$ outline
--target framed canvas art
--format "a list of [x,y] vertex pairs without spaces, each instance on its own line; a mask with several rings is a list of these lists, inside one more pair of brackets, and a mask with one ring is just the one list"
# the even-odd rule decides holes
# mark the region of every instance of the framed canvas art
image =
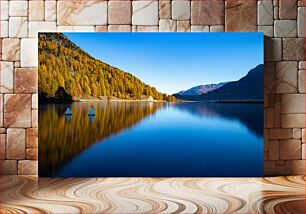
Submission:
[[263,126],[264,110],[263,102],[264,88],[264,77],[263,54],[264,38],[263,33],[105,33],[39,33],[39,176],[44,177],[236,177],[246,176],[253,177],[263,176],[264,154]]

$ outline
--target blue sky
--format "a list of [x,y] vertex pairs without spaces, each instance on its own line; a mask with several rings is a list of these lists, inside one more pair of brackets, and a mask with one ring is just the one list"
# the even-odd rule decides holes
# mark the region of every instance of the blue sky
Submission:
[[134,75],[146,83],[157,88],[160,92],[171,94],[199,85],[206,84],[237,80],[246,75],[246,73],[257,65],[263,63],[263,33],[65,33],[66,36],[77,45],[94,57],[104,62],[121,69]]

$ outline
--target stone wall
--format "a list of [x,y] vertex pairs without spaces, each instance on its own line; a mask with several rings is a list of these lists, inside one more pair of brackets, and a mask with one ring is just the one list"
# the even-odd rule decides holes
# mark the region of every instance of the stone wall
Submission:
[[305,117],[305,46],[304,42],[305,32],[305,1],[289,0],[226,0],[162,0],[158,1],[148,0],[111,0],[107,1],[99,0],[45,0],[15,0],[9,1],[1,0],[0,47],[1,68],[0,83],[0,161],[2,174],[37,174],[38,134],[37,126],[38,122],[37,77],[37,32],[65,32],[70,31],[95,32],[169,32],[225,32],[235,31],[262,32],[266,35],[265,46],[265,175],[274,175],[305,174],[305,150],[306,140]]

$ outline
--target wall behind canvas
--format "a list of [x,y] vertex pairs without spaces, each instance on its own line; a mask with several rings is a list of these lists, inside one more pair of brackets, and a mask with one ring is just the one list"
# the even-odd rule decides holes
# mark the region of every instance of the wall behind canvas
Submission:
[[38,163],[38,114],[37,32],[155,32],[257,32],[264,32],[265,36],[265,161],[265,175],[284,175],[305,174],[306,153],[305,94],[305,46],[304,42],[305,34],[305,1],[289,0],[226,0],[154,0],[107,0],[48,0],[44,1],[36,0],[13,0],[9,1],[1,0],[0,45],[1,70],[0,81],[0,156],[1,174],[37,175]]

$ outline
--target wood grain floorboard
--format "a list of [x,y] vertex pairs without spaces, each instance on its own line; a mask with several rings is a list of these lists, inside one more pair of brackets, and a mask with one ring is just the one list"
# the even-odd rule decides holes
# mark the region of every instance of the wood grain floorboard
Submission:
[[305,214],[305,176],[300,176],[279,177],[263,178],[73,178],[69,179],[51,178],[40,178],[29,176],[0,176],[1,191],[0,195],[1,201],[1,213],[258,213]]

